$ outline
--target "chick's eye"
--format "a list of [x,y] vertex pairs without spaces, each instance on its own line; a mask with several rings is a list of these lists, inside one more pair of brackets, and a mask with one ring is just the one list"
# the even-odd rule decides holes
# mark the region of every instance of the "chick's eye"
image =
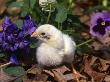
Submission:
[[45,33],[41,33],[41,35],[45,35]]

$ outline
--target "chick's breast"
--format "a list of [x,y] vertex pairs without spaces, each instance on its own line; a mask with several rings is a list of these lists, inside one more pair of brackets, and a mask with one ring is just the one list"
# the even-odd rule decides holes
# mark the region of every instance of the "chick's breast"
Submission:
[[59,51],[59,50],[44,43],[42,43],[37,49],[36,56],[37,54],[36,58],[37,56],[37,60],[40,65],[47,66],[53,66],[60,65],[62,63],[63,59],[63,55],[59,53],[61,53],[61,51]]

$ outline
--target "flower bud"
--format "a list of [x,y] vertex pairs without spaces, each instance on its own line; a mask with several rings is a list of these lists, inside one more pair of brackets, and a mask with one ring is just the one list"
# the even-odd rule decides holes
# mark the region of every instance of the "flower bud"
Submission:
[[45,11],[50,11],[50,6],[48,5],[51,5],[52,9],[51,7],[51,11],[54,11],[55,10],[54,5],[56,2],[56,0],[39,0],[39,4],[41,8],[42,6],[42,10]]

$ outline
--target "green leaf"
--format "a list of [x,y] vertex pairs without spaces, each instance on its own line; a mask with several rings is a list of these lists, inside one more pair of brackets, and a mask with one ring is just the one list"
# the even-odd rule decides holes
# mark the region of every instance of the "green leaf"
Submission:
[[69,1],[67,0],[55,0],[59,3],[63,3]]
[[31,42],[30,44],[30,48],[36,48],[37,46],[36,42]]
[[30,0],[23,0],[24,4],[23,7],[24,5],[23,9],[24,7],[27,11],[29,8],[30,4]]
[[24,4],[21,9],[22,9],[21,17],[23,17],[27,15],[30,11],[30,0],[23,0]]
[[59,23],[61,23],[65,21],[67,17],[67,9],[65,7],[61,6],[57,7],[58,9],[58,13],[56,15],[55,21]]
[[17,77],[22,75],[25,74],[25,71],[23,67],[19,66],[9,66],[5,68],[4,67],[4,71],[8,74],[12,76],[17,76]]
[[25,3],[21,1],[19,2],[14,2],[9,5],[9,7],[16,7],[21,8],[24,4]]
[[13,81],[15,82],[23,82],[22,79],[23,78],[19,78],[15,80]]
[[16,24],[20,30],[22,26],[22,20],[17,20],[13,22],[16,23]]
[[6,56],[2,53],[0,53],[0,58]]
[[[78,28],[78,29],[81,29],[80,23],[81,23],[80,20],[78,19],[78,16],[70,14],[67,15],[67,19],[63,23],[62,25],[63,25],[63,27],[65,27],[64,29],[69,29],[72,28],[73,29],[73,28]],[[78,28],[79,26],[80,28]],[[66,26],[66,27],[65,26]]]
[[33,10],[35,3],[36,5],[36,0],[30,0],[30,6]]
[[6,0],[7,5],[9,5],[14,2],[16,2],[16,0]]
[[21,17],[25,17],[28,13],[28,11],[25,11],[21,12]]
[[89,47],[87,46],[89,45],[84,44],[86,45],[83,45],[79,47],[78,47],[76,52],[78,53],[76,54],[83,55],[84,53],[91,54],[93,51],[93,49]]

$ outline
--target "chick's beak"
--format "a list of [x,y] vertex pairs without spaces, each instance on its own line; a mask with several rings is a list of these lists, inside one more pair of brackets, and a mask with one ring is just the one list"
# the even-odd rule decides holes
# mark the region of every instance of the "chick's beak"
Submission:
[[31,37],[35,37],[34,38],[39,36],[37,32],[33,32],[35,33],[32,33]]

